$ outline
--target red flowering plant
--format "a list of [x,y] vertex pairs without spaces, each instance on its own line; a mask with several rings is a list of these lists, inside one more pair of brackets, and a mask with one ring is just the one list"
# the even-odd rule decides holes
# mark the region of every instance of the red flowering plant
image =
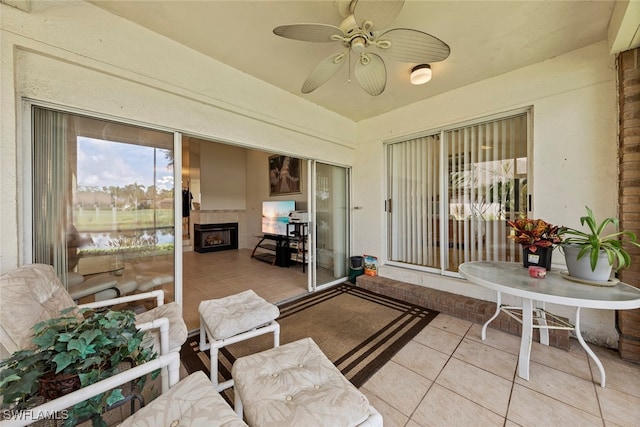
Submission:
[[554,226],[540,219],[533,219],[522,217],[512,221],[507,221],[507,223],[515,232],[507,237],[511,239],[527,248],[532,252],[536,252],[538,247],[551,247],[562,242],[562,239],[558,232],[559,226]]

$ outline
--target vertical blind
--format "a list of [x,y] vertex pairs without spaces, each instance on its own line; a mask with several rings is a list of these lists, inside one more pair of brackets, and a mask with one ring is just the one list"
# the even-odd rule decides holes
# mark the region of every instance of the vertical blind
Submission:
[[34,262],[52,265],[63,282],[66,283],[67,265],[67,244],[66,231],[69,200],[67,191],[70,185],[67,158],[67,143],[68,121],[64,113],[34,107],[33,112],[33,233]]
[[439,199],[439,150],[439,135],[432,135],[390,145],[388,154],[390,175],[388,210],[390,217],[390,259],[394,261],[437,268],[441,265],[438,247],[440,232],[438,215]]
[[388,222],[389,260],[434,268],[444,266],[447,271],[457,271],[458,265],[466,261],[487,260],[518,261],[520,256],[514,243],[506,238],[508,231],[506,220],[515,218],[522,213],[526,214],[527,178],[528,112],[513,116],[448,130],[440,133],[388,145]]

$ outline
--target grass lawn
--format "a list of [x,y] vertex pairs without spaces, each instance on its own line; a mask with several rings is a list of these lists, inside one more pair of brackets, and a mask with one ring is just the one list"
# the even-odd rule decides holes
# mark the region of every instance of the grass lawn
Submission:
[[87,210],[74,210],[74,223],[79,232],[102,232],[116,230],[121,231],[173,227],[174,223],[174,211],[171,209],[149,209],[125,211],[121,210],[107,210],[103,209]]

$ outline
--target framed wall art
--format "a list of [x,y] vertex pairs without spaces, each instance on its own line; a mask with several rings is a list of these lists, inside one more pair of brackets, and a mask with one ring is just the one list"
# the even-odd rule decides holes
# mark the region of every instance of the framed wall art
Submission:
[[288,156],[274,155],[269,157],[269,176],[270,196],[274,196],[290,194],[296,194],[301,193],[301,163],[300,159],[295,158]]

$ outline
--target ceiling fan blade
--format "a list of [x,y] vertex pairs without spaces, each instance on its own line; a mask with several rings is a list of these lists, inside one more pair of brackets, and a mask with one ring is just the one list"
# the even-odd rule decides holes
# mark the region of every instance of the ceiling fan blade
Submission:
[[379,30],[384,28],[391,24],[396,18],[400,12],[404,4],[404,0],[358,0],[354,7],[353,13],[357,23],[361,28],[365,28],[364,22],[369,21],[373,23],[372,30]]
[[375,42],[388,41],[392,44],[387,48],[380,46],[387,57],[400,62],[417,63],[431,63],[441,61],[447,58],[450,53],[450,47],[445,43],[439,39],[429,34],[417,30],[400,28],[390,30],[378,36]]
[[354,68],[354,75],[361,88],[372,96],[376,96],[380,94],[385,90],[387,77],[386,67],[381,57],[375,54],[370,53],[366,53],[361,55]]
[[338,27],[326,24],[294,24],[279,26],[273,29],[273,33],[279,36],[296,40],[312,42],[327,42],[336,41],[331,37],[335,35],[344,36],[343,31]]
[[312,72],[307,78],[303,84],[301,91],[306,94],[311,92],[316,89],[330,79],[340,68],[345,61],[348,50],[345,50],[344,52],[332,55],[324,59]]

